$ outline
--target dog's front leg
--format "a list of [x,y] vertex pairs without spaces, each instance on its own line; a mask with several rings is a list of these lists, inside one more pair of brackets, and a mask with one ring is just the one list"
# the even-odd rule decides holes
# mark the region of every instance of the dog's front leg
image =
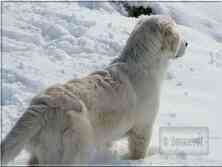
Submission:
[[129,141],[129,158],[134,160],[139,159],[143,159],[145,157],[147,149],[150,143],[152,131],[152,126],[136,126],[130,130],[129,133],[128,139]]

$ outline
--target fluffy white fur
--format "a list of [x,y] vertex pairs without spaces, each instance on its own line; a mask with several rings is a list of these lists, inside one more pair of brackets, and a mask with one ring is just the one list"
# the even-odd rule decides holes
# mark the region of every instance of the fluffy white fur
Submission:
[[115,60],[105,70],[95,72],[83,78],[69,81],[61,85],[55,85],[42,92],[33,99],[30,106],[1,144],[2,152],[2,160],[4,164],[11,160],[25,147],[33,154],[29,164],[49,164],[76,163],[87,162],[90,158],[93,149],[100,147],[124,136],[128,136],[129,140],[130,159],[137,159],[144,158],[151,139],[152,129],[159,106],[159,98],[161,87],[167,68],[169,60],[184,55],[186,43],[176,29],[176,24],[171,18],[164,16],[152,16],[148,17],[144,17],[140,20],[131,34],[121,55]]

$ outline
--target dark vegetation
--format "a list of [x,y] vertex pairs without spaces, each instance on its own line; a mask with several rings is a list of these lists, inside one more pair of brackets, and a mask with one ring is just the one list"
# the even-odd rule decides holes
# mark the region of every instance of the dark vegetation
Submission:
[[149,15],[154,14],[151,7],[135,6],[131,6],[126,3],[122,5],[124,6],[124,7],[128,13],[128,16],[131,17],[136,17],[136,18],[140,16],[141,15]]

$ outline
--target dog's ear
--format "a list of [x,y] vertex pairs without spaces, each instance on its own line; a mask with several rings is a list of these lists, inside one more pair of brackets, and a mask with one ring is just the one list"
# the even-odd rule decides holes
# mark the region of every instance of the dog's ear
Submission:
[[176,34],[176,30],[175,32],[172,25],[164,25],[162,28],[162,43],[161,49],[163,50],[167,50],[172,52],[176,52],[178,46],[179,40],[179,36],[177,32]]

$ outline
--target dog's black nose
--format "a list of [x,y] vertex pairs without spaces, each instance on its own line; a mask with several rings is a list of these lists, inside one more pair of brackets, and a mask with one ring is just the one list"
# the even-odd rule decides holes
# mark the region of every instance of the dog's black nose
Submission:
[[186,48],[188,45],[188,43],[186,41],[185,44]]

